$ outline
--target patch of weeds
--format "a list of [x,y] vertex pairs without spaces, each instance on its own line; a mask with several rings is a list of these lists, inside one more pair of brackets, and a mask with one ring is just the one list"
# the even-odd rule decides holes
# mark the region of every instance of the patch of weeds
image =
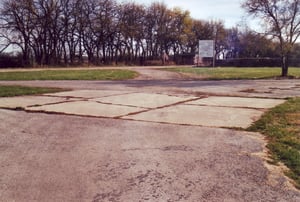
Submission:
[[0,97],[9,97],[27,95],[32,95],[48,93],[52,93],[64,91],[67,91],[67,89],[53,88],[32,87],[18,86],[1,86],[0,84]]
[[261,119],[256,122],[250,127],[248,129],[249,131],[258,132],[262,133],[268,137],[268,143],[267,148],[268,148],[275,163],[280,161],[284,163],[290,170],[286,173],[287,176],[293,179],[297,188],[300,188],[300,127],[299,123],[300,113],[300,98],[292,98],[286,102],[272,109],[263,115]]

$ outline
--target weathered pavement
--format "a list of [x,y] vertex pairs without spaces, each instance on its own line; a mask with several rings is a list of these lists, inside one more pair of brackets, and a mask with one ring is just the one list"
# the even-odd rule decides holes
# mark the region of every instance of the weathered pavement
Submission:
[[[0,98],[0,193],[1,200],[6,201],[216,201],[300,201],[300,193],[292,188],[279,169],[266,163],[265,141],[262,135],[225,128],[246,128],[266,110],[283,102],[283,98],[298,95],[300,86],[299,80],[228,81],[202,81],[175,79],[170,75],[171,79],[153,80],[151,70],[146,70],[148,74],[140,76],[140,80],[113,82],[64,81],[60,82],[43,81],[23,82],[0,82],[5,84],[20,83],[33,86],[50,86],[71,88],[75,91],[37,96],[29,96],[18,98]],[[19,111],[12,108],[23,109]]]
[[17,109],[22,108],[29,112],[42,112],[99,117],[114,118],[163,123],[219,127],[226,127],[247,128],[263,114],[264,110],[275,106],[284,102],[284,100],[280,99],[244,98],[239,97],[207,96],[198,97],[192,96],[178,96],[162,94],[146,93],[140,93],[123,91],[75,90],[76,91],[48,94],[41,96],[26,96],[0,99],[0,108]]

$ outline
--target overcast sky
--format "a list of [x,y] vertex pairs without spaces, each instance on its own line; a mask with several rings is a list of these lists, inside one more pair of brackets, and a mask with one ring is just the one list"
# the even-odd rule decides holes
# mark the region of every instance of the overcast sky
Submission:
[[230,28],[237,25],[238,23],[240,24],[243,18],[247,17],[247,15],[241,7],[241,3],[244,0],[119,0],[120,2],[125,1],[131,1],[143,4],[149,5],[153,2],[162,2],[166,4],[170,8],[179,7],[185,10],[189,10],[192,17],[196,19],[209,20],[222,20],[227,28]]

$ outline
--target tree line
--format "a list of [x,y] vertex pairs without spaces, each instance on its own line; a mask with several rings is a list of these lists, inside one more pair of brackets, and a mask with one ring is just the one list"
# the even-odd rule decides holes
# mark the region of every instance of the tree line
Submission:
[[189,11],[178,8],[169,9],[164,3],[154,2],[148,6],[136,3],[119,3],[114,0],[27,0],[21,1],[9,0],[2,0],[0,14],[0,52],[12,44],[21,51],[23,66],[40,65],[73,65],[87,63],[92,65],[123,64],[143,64],[150,60],[159,60],[164,53],[174,57],[185,54],[197,54],[198,40],[216,40],[216,53],[219,57],[226,58],[257,57],[277,57],[279,53],[277,43],[248,29],[240,30],[236,27],[226,29],[222,21],[207,21],[191,18]]

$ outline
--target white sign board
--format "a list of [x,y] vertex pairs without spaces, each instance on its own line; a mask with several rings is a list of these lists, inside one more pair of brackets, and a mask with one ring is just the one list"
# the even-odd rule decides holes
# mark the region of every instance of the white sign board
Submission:
[[214,57],[214,41],[212,40],[200,40],[199,43],[199,53],[200,57]]

